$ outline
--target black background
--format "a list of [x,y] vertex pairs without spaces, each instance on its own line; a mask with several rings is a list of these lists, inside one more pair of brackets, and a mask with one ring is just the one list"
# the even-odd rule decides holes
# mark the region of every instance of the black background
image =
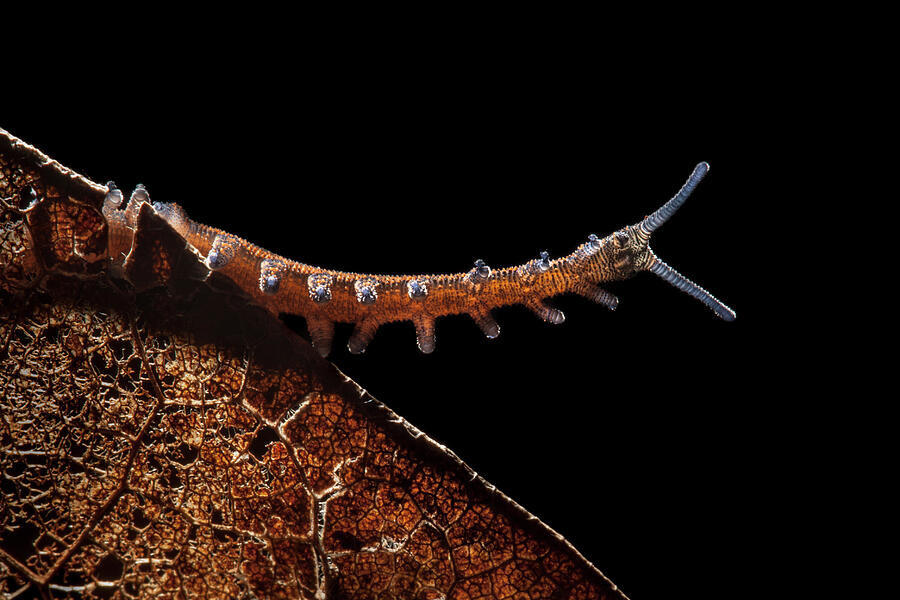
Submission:
[[[676,193],[698,161],[709,161],[711,172],[682,210],[655,235],[651,245],[661,258],[737,310],[735,323],[721,322],[705,307],[650,274],[607,286],[621,301],[614,314],[577,296],[553,300],[567,315],[566,323],[551,327],[520,306],[494,311],[502,334],[490,341],[464,316],[438,321],[436,353],[420,355],[410,323],[383,326],[364,356],[346,352],[350,326],[339,328],[331,358],[343,371],[400,415],[460,456],[472,468],[565,537],[633,599],[678,596],[713,598],[758,588],[770,554],[757,550],[766,513],[777,498],[778,483],[765,480],[775,432],[768,388],[780,367],[761,341],[765,321],[748,276],[762,238],[755,222],[767,152],[785,152],[765,138],[765,113],[778,92],[753,54],[720,56],[715,46],[669,55],[678,38],[646,54],[636,54],[637,41],[602,41],[602,32],[554,30],[489,41],[450,36],[429,47],[384,41],[343,53],[336,43],[311,54],[282,41],[270,59],[246,58],[240,41],[186,57],[162,52],[163,40],[115,73],[84,70],[58,90],[48,78],[19,87],[18,100],[34,98],[40,109],[4,111],[2,127],[98,183],[112,179],[127,193],[144,182],[153,200],[180,203],[194,219],[232,232],[284,256],[329,268],[381,274],[466,271],[477,257],[496,267],[522,263],[546,249],[553,256],[569,253],[591,233],[602,235],[643,218]],[[286,318],[304,336],[302,319]]]

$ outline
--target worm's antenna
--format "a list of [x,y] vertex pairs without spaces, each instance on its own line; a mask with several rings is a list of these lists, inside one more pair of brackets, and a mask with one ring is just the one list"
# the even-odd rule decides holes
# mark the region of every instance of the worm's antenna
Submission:
[[666,281],[675,287],[700,301],[716,313],[716,315],[726,321],[733,321],[736,317],[736,313],[704,289],[683,276],[664,262],[655,257],[648,270]]
[[691,175],[676,196],[671,199],[665,204],[652,214],[647,217],[641,222],[640,226],[644,233],[649,235],[670,218],[684,203],[700,182],[709,171],[709,165],[705,162],[701,162],[694,169]]
[[[704,289],[685,277],[661,260],[650,250],[651,260],[645,268],[666,281],[681,291],[686,293],[703,303],[725,321],[733,321],[736,317],[736,313]],[[709,165],[705,162],[701,162],[696,166],[688,179],[677,194],[656,211],[644,219],[639,225],[640,231],[648,237],[653,232],[663,224],[680,208],[709,171]]]

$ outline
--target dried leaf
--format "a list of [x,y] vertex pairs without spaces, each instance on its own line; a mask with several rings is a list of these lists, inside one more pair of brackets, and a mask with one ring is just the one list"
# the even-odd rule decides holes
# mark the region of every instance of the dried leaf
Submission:
[[2,503],[0,507],[0,592],[59,598],[519,598],[617,598],[623,595],[563,539],[470,470],[463,462],[367,394],[268,313],[252,305],[230,281],[214,273],[207,277],[191,247],[150,210],[141,211],[132,256],[122,277],[107,270],[106,231],[100,208],[105,189],[0,136],[0,259],[0,389],[2,393]]

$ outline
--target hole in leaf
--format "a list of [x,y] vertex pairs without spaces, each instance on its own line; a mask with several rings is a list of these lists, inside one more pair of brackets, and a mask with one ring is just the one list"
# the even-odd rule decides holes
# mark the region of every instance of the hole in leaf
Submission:
[[199,455],[199,448],[193,447],[185,443],[181,443],[175,450],[173,453],[173,460],[182,465],[188,465],[194,462]]
[[266,426],[262,426],[258,431],[253,441],[248,448],[249,452],[255,456],[257,460],[262,460],[268,445],[273,442],[278,440],[278,434],[272,427]]
[[96,579],[102,581],[117,581],[121,576],[124,570],[124,563],[113,554],[107,554],[96,566],[93,574]]
[[132,522],[133,526],[139,529],[144,529],[150,524],[150,520],[146,516],[143,510],[139,506],[132,511]]
[[357,552],[361,550],[363,546],[361,541],[352,534],[342,531],[335,531],[332,535],[339,547],[343,549],[355,551]]

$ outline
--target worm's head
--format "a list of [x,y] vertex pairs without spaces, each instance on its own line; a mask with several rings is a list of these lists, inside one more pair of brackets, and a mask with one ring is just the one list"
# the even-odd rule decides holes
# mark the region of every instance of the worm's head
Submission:
[[619,276],[623,279],[633,276],[639,271],[648,270],[654,256],[649,246],[650,235],[644,232],[639,224],[625,227],[611,234],[602,243],[612,249],[610,254],[613,267]]

